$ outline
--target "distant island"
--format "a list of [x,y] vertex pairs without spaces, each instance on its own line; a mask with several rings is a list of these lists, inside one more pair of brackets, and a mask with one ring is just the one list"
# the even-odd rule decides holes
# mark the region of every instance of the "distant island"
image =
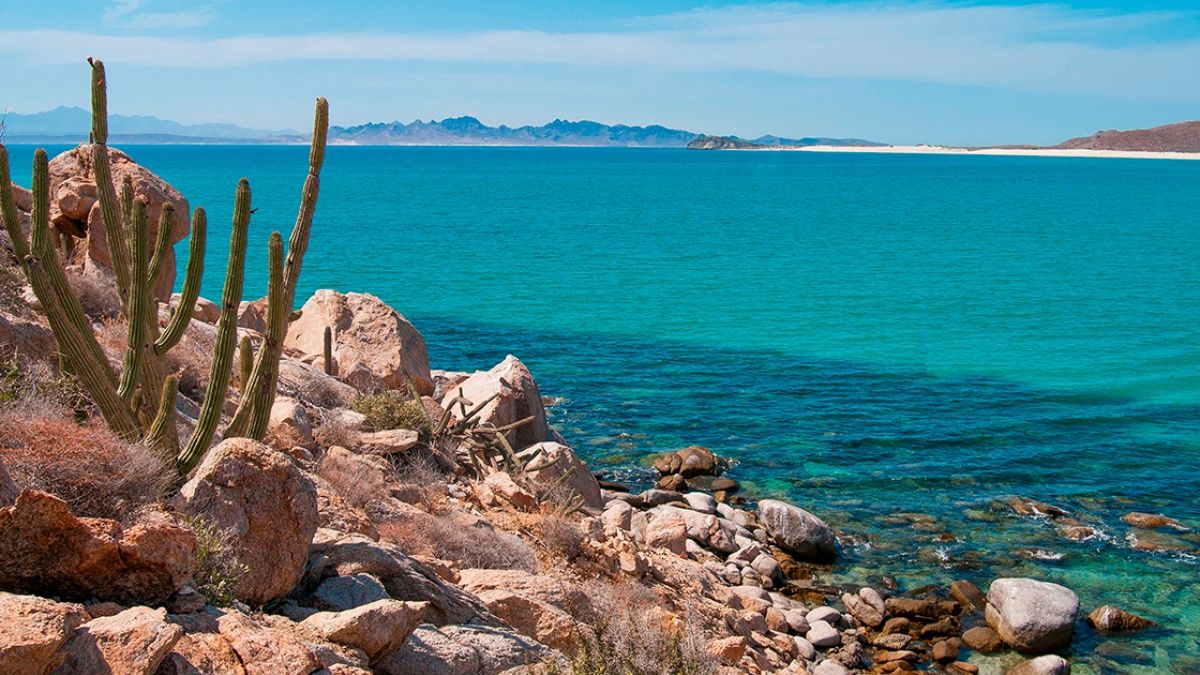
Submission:
[[735,136],[716,136],[702,135],[695,138],[686,145],[688,149],[710,150],[791,148],[816,147],[889,147],[887,144],[860,139],[849,139],[814,137],[791,139],[768,135],[751,140],[742,139]]
[[1059,149],[1079,149],[1136,152],[1169,152],[1200,153],[1200,121],[1188,121],[1141,130],[1119,131],[1114,130],[1100,131],[1090,136],[1075,138],[1053,147]]

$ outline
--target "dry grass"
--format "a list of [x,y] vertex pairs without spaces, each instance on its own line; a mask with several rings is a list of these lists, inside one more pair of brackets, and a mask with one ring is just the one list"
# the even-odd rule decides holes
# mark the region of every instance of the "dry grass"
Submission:
[[155,502],[168,490],[174,477],[174,472],[145,446],[126,443],[115,437],[98,419],[81,424],[72,419],[72,413],[48,398],[26,395],[0,411],[0,455],[18,487],[45,491],[63,498],[78,516],[111,518],[128,523],[140,508]]
[[93,276],[80,273],[76,271],[71,271],[66,274],[68,283],[81,304],[85,314],[94,319],[109,319],[121,316],[122,312],[122,307],[114,282],[106,282]]
[[405,463],[396,465],[397,490],[405,493],[405,501],[420,505],[425,511],[436,514],[445,511],[447,507],[447,476],[436,467],[432,460],[416,455],[405,458]]
[[394,520],[383,523],[378,528],[382,539],[395,543],[410,555],[425,555],[453,562],[458,568],[513,569],[536,572],[538,567],[535,553],[518,537],[480,524],[472,526],[448,517],[428,514],[414,514],[401,520]]
[[374,499],[388,494],[390,485],[395,480],[394,471],[385,460],[368,456],[353,455],[349,457],[336,456],[327,452],[318,465],[317,472],[324,479],[337,491],[340,496],[355,507],[364,508]]
[[587,556],[587,550],[584,544],[587,539],[586,535],[577,523],[566,516],[556,514],[542,515],[534,533],[547,552],[550,558],[564,560],[571,564]]
[[351,447],[355,441],[355,434],[348,429],[340,422],[329,416],[318,413],[314,422],[313,436],[318,445],[324,448],[328,448],[336,446],[343,447]]

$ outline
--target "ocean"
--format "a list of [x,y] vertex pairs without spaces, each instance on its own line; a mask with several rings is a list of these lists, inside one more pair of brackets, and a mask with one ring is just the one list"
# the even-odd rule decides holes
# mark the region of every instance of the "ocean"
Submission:
[[[530,366],[545,396],[554,397],[553,422],[594,468],[633,483],[648,480],[647,458],[659,452],[699,443],[732,460],[731,474],[751,497],[780,496],[818,514],[842,531],[844,556],[824,578],[840,582],[896,583],[903,590],[965,577],[984,585],[997,576],[1029,576],[1063,583],[1080,594],[1084,613],[1106,602],[1154,619],[1161,627],[1126,637],[1099,637],[1082,625],[1074,656],[1077,672],[1200,672],[1200,539],[1195,532],[1156,535],[1159,551],[1135,550],[1120,516],[1129,511],[1161,512],[1200,528],[1200,162],[1070,158],[688,151],[671,149],[330,147],[298,304],[316,287],[375,293],[404,314],[423,332],[435,369],[484,369],[513,352]],[[306,147],[143,146],[124,148],[210,212],[209,262],[203,295],[219,298],[235,182],[250,178],[254,207],[246,298],[265,293],[267,237],[272,229],[290,232],[306,167]],[[1052,504],[1101,534],[1085,541],[1068,541],[1048,518],[1015,515],[1005,502],[1018,496]],[[15,180],[27,185],[32,147],[13,147]]]

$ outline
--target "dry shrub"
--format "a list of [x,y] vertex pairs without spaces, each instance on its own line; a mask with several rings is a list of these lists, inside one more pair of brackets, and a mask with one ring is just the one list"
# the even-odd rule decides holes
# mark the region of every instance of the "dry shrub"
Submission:
[[193,583],[197,591],[201,593],[210,605],[221,607],[229,606],[235,598],[234,590],[238,581],[249,569],[238,560],[235,552],[236,548],[231,532],[222,530],[202,516],[196,516],[187,523],[197,539],[197,567],[193,574]]
[[31,318],[34,313],[24,298],[24,290],[26,286],[26,281],[23,273],[17,263],[10,250],[10,244],[6,234],[0,237],[0,308],[4,309],[7,314],[20,318]]
[[545,548],[551,558],[574,562],[587,556],[587,551],[584,544],[587,539],[586,535],[579,525],[568,517],[557,514],[542,515],[537,525],[535,535]]
[[6,406],[0,414],[0,456],[18,486],[48,492],[65,500],[77,516],[110,518],[128,522],[139,509],[157,501],[170,486],[174,477],[173,470],[144,445],[122,442],[97,420],[81,424],[72,419],[69,412],[49,401],[26,397],[20,402]]
[[353,445],[356,439],[354,434],[340,422],[327,416],[318,413],[313,433],[314,439],[320,447],[327,448],[336,446],[343,447],[349,447]]
[[[586,589],[598,617],[591,625],[593,634],[581,636],[580,647],[569,668],[572,675],[656,675],[660,674],[705,675],[716,672],[717,662],[705,651],[705,639],[696,622],[689,617],[677,623],[667,620],[668,615],[661,601],[647,587],[631,582],[615,583],[597,580],[587,583]],[[552,673],[562,672],[556,664],[548,664],[543,672]]]
[[447,517],[428,514],[413,514],[409,517],[387,521],[378,527],[382,539],[395,543],[410,555],[425,555],[453,562],[458,568],[511,569],[537,572],[537,560],[533,552],[519,537],[493,529],[482,523],[471,526]]
[[396,466],[397,474],[398,490],[404,492],[406,496],[405,501],[419,505],[428,513],[438,513],[446,510],[447,477],[430,459],[416,455],[412,455]]
[[389,463],[381,458],[365,455],[335,456],[327,452],[318,465],[317,472],[324,479],[337,491],[340,496],[355,507],[364,508],[373,500],[388,493],[390,484],[394,478],[394,473]]
[[114,281],[107,281],[92,275],[73,271],[69,271],[66,276],[69,285],[78,299],[85,314],[94,319],[108,319],[122,316],[122,306]]
[[422,439],[427,440],[432,431],[431,421],[423,405],[414,399],[406,391],[390,390],[374,394],[358,396],[352,406],[353,410],[366,416],[366,425],[376,431],[401,428],[419,431]]

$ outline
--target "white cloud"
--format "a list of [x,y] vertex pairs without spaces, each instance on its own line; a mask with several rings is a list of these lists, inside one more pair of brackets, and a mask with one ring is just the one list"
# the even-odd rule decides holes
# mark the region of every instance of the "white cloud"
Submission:
[[[40,63],[47,59],[43,51],[20,54],[28,45],[69,44],[79,51],[55,50],[50,57],[74,62],[81,54],[101,54],[108,62],[179,68],[220,68],[254,63],[317,60],[327,61],[468,62],[638,69],[653,71],[747,71],[806,77],[887,79],[1163,100],[1196,100],[1200,93],[1200,70],[1189,66],[1200,62],[1200,38],[1141,43],[1131,38],[1143,30],[1167,25],[1188,15],[1167,12],[1103,13],[1050,5],[1007,7],[936,3],[894,4],[860,2],[845,4],[786,4],[738,6],[651,17],[613,32],[481,31],[448,33],[324,33],[272,36],[248,35],[205,39],[122,36],[60,31],[0,31],[0,50]],[[138,12],[142,0],[123,0],[115,4],[129,21],[155,16]]]
[[211,5],[180,11],[142,11],[147,4],[147,0],[113,0],[102,16],[106,24],[127,31],[138,31],[193,28],[210,24],[213,18],[213,13]]

